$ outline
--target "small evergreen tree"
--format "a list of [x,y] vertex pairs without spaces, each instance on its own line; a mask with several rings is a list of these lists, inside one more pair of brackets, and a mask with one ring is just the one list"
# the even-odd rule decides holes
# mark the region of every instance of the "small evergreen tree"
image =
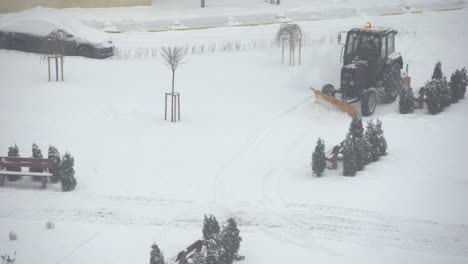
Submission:
[[365,165],[367,165],[372,162],[372,158],[371,147],[370,143],[366,136],[364,136],[362,140],[363,142],[362,152],[362,156],[364,164]]
[[432,76],[432,80],[442,79],[443,75],[442,70],[442,65],[440,61],[436,63]]
[[242,239],[239,234],[240,232],[234,219],[233,218],[229,218],[226,225],[223,228],[219,236],[220,241],[223,246],[224,250],[223,254],[220,256],[223,264],[232,264],[234,260],[238,255],[238,251],[240,247],[240,243]]
[[378,145],[379,145],[379,141],[376,130],[373,120],[371,120],[367,122],[367,123],[365,135],[366,142],[368,142],[370,150],[369,157],[370,155],[370,161],[373,162],[378,161],[380,157]]
[[205,260],[206,264],[226,264],[222,262],[222,257],[225,252],[225,251],[223,246],[218,239],[218,235],[215,235],[215,237],[207,240],[205,241],[206,251],[206,256]]
[[437,114],[441,112],[446,106],[447,102],[451,98],[447,98],[447,94],[451,94],[448,90],[448,86],[447,82],[445,78],[434,80],[426,83],[426,87],[427,95],[426,93],[427,100],[427,104],[428,110],[430,114]]
[[203,238],[206,240],[212,239],[217,235],[218,235],[220,231],[220,227],[218,221],[217,221],[215,216],[211,215],[208,218],[205,214],[204,219],[204,224],[202,232],[203,232]]
[[[16,144],[13,146],[9,147],[8,154],[6,154],[10,157],[19,157],[19,150]],[[21,177],[22,176],[12,175],[8,175],[7,177],[9,181],[16,181],[20,179]],[[6,171],[14,171],[19,172],[21,171],[21,167],[6,167]]]
[[414,110],[414,95],[413,91],[410,86],[409,88],[405,88],[401,89],[399,99],[399,111],[401,114],[405,114],[412,113]]
[[150,259],[150,264],[165,264],[163,252],[161,251],[156,243],[155,243],[151,246]]
[[[37,144],[33,143],[32,148],[32,157],[34,158],[38,158],[42,159],[43,157],[42,153],[40,149]],[[41,168],[30,168],[29,171],[31,172],[35,172],[39,173],[43,172],[43,169]],[[37,181],[41,180],[42,178],[39,176],[33,176],[32,178]]]
[[356,155],[355,151],[356,149],[356,145],[355,147],[353,136],[349,132],[343,144],[343,175],[346,176],[354,176],[357,170],[358,164],[357,166]]
[[466,68],[464,66],[461,71],[462,85],[460,93],[460,99],[463,99],[465,97],[466,89],[468,85],[468,80]]
[[54,168],[50,169],[50,173],[51,173],[54,175],[50,178],[52,183],[56,183],[60,180],[61,176],[60,175],[61,159],[60,154],[54,145],[50,145],[48,151],[48,159],[52,160],[54,164]]
[[312,155],[312,170],[317,176],[321,176],[324,171],[326,167],[325,146],[323,140],[319,138],[316,145],[315,150]]
[[380,156],[384,156],[387,155],[387,144],[386,140],[384,136],[384,132],[382,127],[382,123],[378,118],[376,124],[375,128],[376,134],[378,141],[377,149]]
[[62,161],[60,169],[61,173],[61,178],[60,178],[62,186],[62,190],[66,192],[69,191],[74,190],[77,184],[77,182],[75,177],[74,164],[74,158],[68,153],[67,153],[62,157]]
[[362,121],[360,118],[354,117],[351,122],[349,132],[353,141],[355,149],[354,150],[356,162],[356,166],[357,171],[359,171],[363,170],[365,165],[366,165],[366,156],[369,154],[365,152],[369,149],[366,149],[364,139],[364,129]]
[[191,257],[191,263],[194,264],[206,264],[206,257],[200,252],[195,252]]

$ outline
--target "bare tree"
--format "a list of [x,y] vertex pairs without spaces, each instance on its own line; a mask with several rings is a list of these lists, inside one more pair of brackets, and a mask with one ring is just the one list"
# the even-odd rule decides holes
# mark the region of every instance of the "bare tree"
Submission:
[[280,28],[276,34],[275,40],[277,44],[282,46],[282,61],[284,64],[284,49],[285,45],[288,45],[290,50],[289,53],[289,65],[294,67],[295,61],[295,55],[296,45],[299,49],[299,64],[301,64],[301,53],[303,37],[303,33],[302,29],[299,25],[295,24],[283,23]]
[[174,93],[175,72],[179,65],[183,64],[183,60],[186,55],[186,53],[184,49],[180,47],[174,47],[163,47],[161,50],[161,55],[166,65],[171,69],[172,73],[172,93]]

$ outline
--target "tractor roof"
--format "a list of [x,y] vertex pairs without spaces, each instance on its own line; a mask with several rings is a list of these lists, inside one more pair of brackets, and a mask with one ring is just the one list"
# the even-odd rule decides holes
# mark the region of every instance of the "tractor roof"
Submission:
[[397,31],[390,27],[368,26],[363,26],[365,27],[360,27],[351,29],[350,31],[353,32],[365,33],[374,34],[379,34],[383,35],[391,31]]

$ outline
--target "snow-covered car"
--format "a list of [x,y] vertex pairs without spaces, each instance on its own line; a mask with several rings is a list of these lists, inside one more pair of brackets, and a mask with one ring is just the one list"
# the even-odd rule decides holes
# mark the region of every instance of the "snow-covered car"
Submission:
[[37,16],[21,15],[2,22],[0,26],[0,48],[14,50],[37,53],[46,54],[56,53],[68,56],[79,56],[102,59],[110,57],[114,54],[114,45],[106,34],[94,28],[88,26],[72,18],[58,14],[53,16]]

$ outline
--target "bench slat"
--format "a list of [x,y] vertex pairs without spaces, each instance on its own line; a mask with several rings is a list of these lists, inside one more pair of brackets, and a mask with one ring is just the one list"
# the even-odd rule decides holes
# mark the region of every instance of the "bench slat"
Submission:
[[0,170],[0,175],[4,175],[19,176],[30,176],[47,177],[51,177],[54,175],[50,173],[44,173],[36,172],[38,173],[30,172],[22,172],[8,171]]
[[5,160],[3,161],[12,162],[29,162],[36,163],[34,162],[50,164],[54,164],[54,162],[52,160],[48,159],[32,158],[14,157],[8,157],[0,156],[0,161]]
[[0,167],[7,167],[11,168],[18,167],[25,167],[34,168],[49,169],[54,168],[54,166],[53,164],[43,163],[23,162],[4,162],[0,160]]

